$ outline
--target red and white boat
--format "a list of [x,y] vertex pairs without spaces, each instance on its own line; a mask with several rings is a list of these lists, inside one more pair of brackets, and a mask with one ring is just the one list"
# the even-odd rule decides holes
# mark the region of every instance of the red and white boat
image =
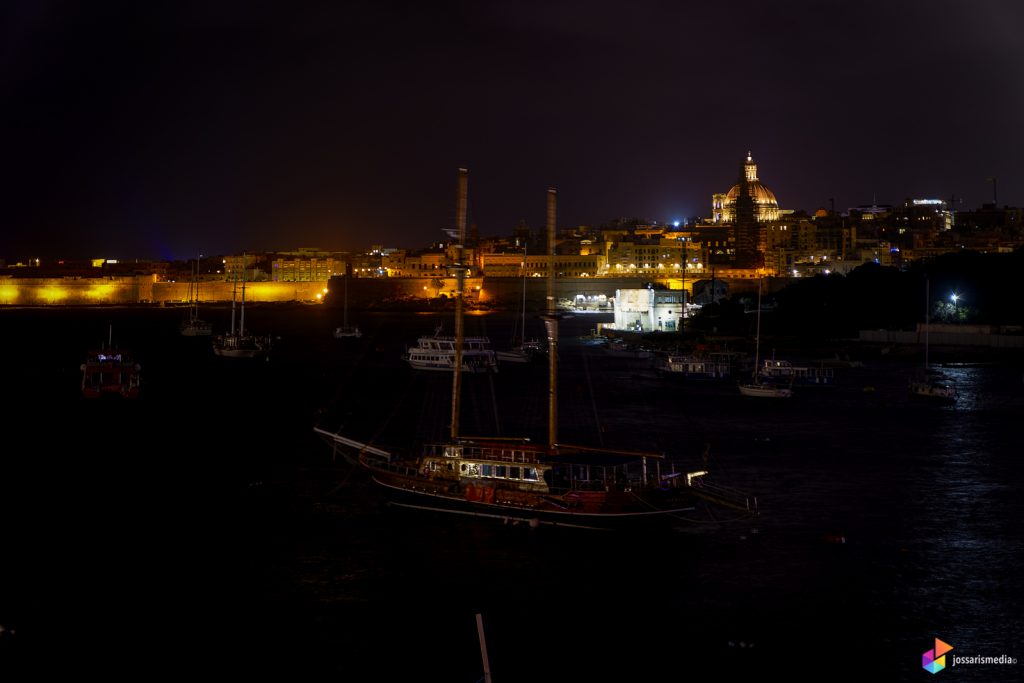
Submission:
[[107,345],[97,350],[90,351],[85,363],[80,366],[82,373],[82,393],[85,398],[117,397],[138,398],[141,380],[141,366],[135,362],[130,352],[112,346],[112,326]]

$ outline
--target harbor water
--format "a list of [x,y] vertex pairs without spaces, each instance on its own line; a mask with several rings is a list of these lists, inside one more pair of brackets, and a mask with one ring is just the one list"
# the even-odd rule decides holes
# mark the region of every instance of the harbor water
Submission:
[[[445,373],[413,371],[400,360],[405,347],[450,321],[450,314],[349,313],[362,338],[334,339],[340,311],[318,305],[264,305],[247,308],[246,327],[276,337],[268,360],[215,358],[208,338],[177,335],[184,307],[0,308],[0,343],[6,363],[0,486],[3,526],[0,585],[0,681],[29,681],[88,676],[111,680],[211,676],[320,681],[480,681],[483,667],[475,616],[481,614],[493,681],[644,680],[687,681],[770,672],[826,680],[924,680],[921,656],[939,638],[953,647],[944,675],[963,681],[1024,681],[1024,663],[953,664],[953,655],[1024,659],[1024,460],[1020,459],[1024,359],[946,363],[941,369],[961,392],[954,406],[921,405],[909,397],[906,386],[922,359],[873,356],[835,371],[835,387],[800,390],[784,401],[742,398],[733,383],[676,382],[658,375],[649,359],[609,352],[579,339],[605,317],[583,315],[563,321],[559,358],[559,440],[679,455],[759,499],[757,519],[701,519],[656,536],[585,532],[458,518],[390,507],[374,483],[314,435],[314,425],[401,449],[448,433],[452,379]],[[504,363],[498,373],[463,377],[462,432],[547,439],[547,366]],[[81,365],[88,350],[108,340],[134,351],[143,375],[140,399],[88,401],[80,397]],[[510,346],[516,314],[467,315],[466,334],[487,334],[498,349]],[[230,308],[200,310],[219,333],[229,325]],[[542,323],[531,316],[526,337],[543,335]]]

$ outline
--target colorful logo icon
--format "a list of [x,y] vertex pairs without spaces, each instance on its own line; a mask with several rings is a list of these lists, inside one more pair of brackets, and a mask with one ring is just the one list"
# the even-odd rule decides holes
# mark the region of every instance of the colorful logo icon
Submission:
[[952,650],[952,646],[937,638],[936,637],[934,648],[923,653],[922,658],[922,667],[926,670],[933,674],[945,668],[945,654]]

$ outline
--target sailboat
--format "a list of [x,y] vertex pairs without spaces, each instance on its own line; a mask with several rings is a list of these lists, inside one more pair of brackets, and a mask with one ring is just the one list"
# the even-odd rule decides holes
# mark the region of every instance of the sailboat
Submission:
[[759,354],[760,336],[761,302],[762,283],[759,279],[757,303],[757,310],[755,342],[755,362],[750,382],[738,384],[739,392],[744,396],[763,398],[790,398],[792,394],[792,388],[766,381],[763,377]]
[[350,274],[346,271],[344,281],[344,286],[343,321],[342,325],[335,328],[333,334],[334,338],[358,338],[363,335],[357,326],[350,326],[348,322],[348,285]]
[[[756,500],[706,480],[707,470],[689,471],[657,453],[645,453],[563,444],[557,438],[557,354],[559,313],[555,310],[553,267],[548,268],[548,311],[544,317],[548,340],[549,384],[548,444],[539,444],[525,438],[469,437],[460,433],[461,344],[455,344],[450,434],[447,440],[421,442],[419,451],[407,456],[320,429],[315,430],[338,450],[347,451],[389,495],[392,504],[409,508],[528,524],[532,527],[547,525],[601,530],[671,525],[686,521],[699,502],[712,502],[740,510],[743,517],[756,514]],[[452,267],[456,274],[456,339],[463,340],[462,309],[465,271],[462,244],[465,232],[467,170],[459,169],[458,260]],[[549,246],[553,254],[555,189],[548,190],[548,224]]]
[[188,290],[189,308],[188,316],[181,323],[179,327],[181,336],[208,336],[212,334],[212,325],[207,321],[202,320],[198,318],[199,287],[198,271],[199,265],[199,258],[197,258]]
[[512,338],[512,346],[510,350],[506,351],[499,350],[495,352],[498,361],[526,363],[531,362],[543,356],[547,350],[544,343],[539,340],[526,340],[525,336],[526,324],[526,261],[527,251],[525,245],[523,250],[522,279],[521,319],[514,328]]
[[258,337],[247,333],[245,326],[245,298],[246,284],[244,262],[243,256],[243,266],[240,313],[240,322],[236,332],[235,318],[236,312],[236,295],[238,278],[236,269],[234,273],[233,282],[231,320],[230,332],[215,336],[213,342],[213,350],[216,355],[225,357],[238,358],[253,358],[262,357],[269,351],[271,344],[269,336]]
[[938,403],[954,403],[959,396],[955,386],[947,382],[942,375],[931,370],[929,364],[929,342],[930,320],[929,282],[926,278],[925,297],[925,307],[924,344],[925,352],[923,372],[910,380],[908,389],[912,398],[926,399]]

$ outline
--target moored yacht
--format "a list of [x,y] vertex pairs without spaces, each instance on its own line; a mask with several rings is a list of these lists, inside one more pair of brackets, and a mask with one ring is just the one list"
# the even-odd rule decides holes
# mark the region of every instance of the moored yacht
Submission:
[[[432,336],[420,336],[415,347],[408,348],[404,358],[413,369],[426,370],[451,371],[455,368],[457,337],[441,335],[439,327]],[[481,336],[469,336],[463,338],[461,346],[462,364],[462,371],[471,373],[482,372],[496,372],[498,368],[497,357],[488,338]]]

